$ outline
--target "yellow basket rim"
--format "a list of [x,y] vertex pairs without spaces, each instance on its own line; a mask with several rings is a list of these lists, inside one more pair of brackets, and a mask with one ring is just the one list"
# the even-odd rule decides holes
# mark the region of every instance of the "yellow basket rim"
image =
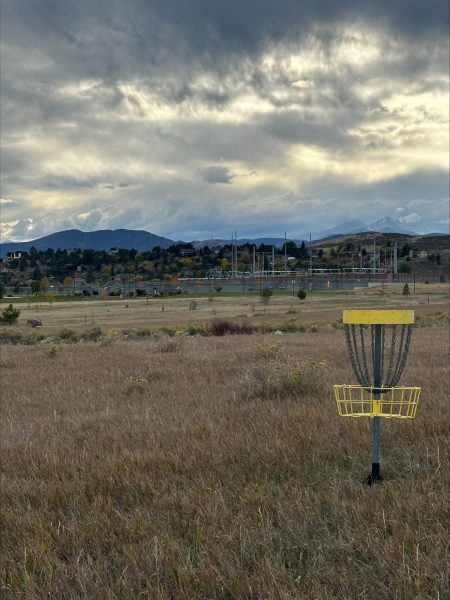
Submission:
[[334,384],[332,388],[347,389],[351,388],[356,390],[360,389],[368,391],[373,389],[380,390],[419,390],[423,389],[419,386],[367,386],[356,384]]

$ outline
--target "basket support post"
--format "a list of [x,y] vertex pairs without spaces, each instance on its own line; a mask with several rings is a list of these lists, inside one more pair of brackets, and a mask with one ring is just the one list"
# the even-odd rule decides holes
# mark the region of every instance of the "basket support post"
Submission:
[[[367,480],[368,485],[381,482],[382,478],[380,472],[380,446],[381,424],[381,418],[375,415],[372,420],[372,470]],[[382,344],[382,325],[376,323],[374,334],[374,354],[373,359],[374,387],[373,400],[378,402],[381,396],[378,390],[381,386],[381,355],[383,351]]]

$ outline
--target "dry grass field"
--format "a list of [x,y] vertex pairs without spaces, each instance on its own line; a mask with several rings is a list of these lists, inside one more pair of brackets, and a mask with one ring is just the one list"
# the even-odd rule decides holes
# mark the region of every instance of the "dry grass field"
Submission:
[[[318,331],[276,335],[268,333],[217,337],[157,336],[139,340],[105,336],[96,341],[0,346],[1,409],[0,598],[55,599],[310,599],[443,599],[449,597],[448,492],[448,319],[431,318],[414,332],[409,362],[400,384],[424,387],[416,419],[382,421],[382,485],[368,486],[363,483],[371,467],[370,420],[338,418],[331,384],[354,382],[342,331],[326,325],[340,310],[318,303],[315,315],[323,314]],[[200,312],[221,304],[200,299],[198,311],[187,311],[185,298],[176,323],[165,312],[155,326],[167,323],[182,328]],[[420,312],[442,313],[442,300],[414,307]],[[301,318],[303,313],[287,315],[288,303],[269,319]],[[49,319],[50,330],[78,324]],[[114,316],[105,329],[128,326]],[[266,311],[274,311],[279,298],[272,299]],[[119,302],[113,310],[129,311]],[[59,314],[56,304],[46,314]],[[242,297],[234,302],[253,302]]]
[[[448,309],[449,290],[447,284],[416,284],[416,293],[406,296],[402,295],[403,283],[369,288],[360,288],[353,291],[333,291],[308,293],[306,301],[300,302],[296,296],[276,295],[265,306],[256,292],[254,296],[217,296],[196,298],[194,294],[161,298],[138,298],[129,300],[103,299],[97,298],[84,301],[54,302],[32,301],[16,305],[22,311],[16,329],[23,334],[30,333],[26,326],[27,320],[39,315],[43,321],[42,334],[55,335],[63,328],[81,330],[95,326],[107,330],[123,330],[131,327],[146,328],[153,330],[166,327],[182,330],[193,324],[206,324],[215,318],[236,318],[250,320],[252,324],[261,325],[265,323],[279,325],[286,323],[298,324],[328,322],[339,319],[342,315],[342,308],[367,308],[375,306],[382,308],[414,308],[418,316],[429,314]],[[188,310],[192,299],[197,303],[196,311]]]

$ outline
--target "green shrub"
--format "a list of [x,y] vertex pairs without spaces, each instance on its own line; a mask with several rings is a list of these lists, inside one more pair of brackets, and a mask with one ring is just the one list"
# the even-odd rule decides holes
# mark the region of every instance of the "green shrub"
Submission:
[[401,263],[398,268],[398,273],[410,273],[411,271],[411,266],[408,264],[404,262],[405,263]]
[[14,309],[13,305],[11,303],[1,312],[0,317],[0,322],[2,323],[9,324],[15,324],[20,314],[20,310],[18,309]]
[[267,287],[265,288],[263,288],[261,292],[261,297],[262,301],[266,304],[268,303],[273,294],[273,290]]
[[302,289],[297,292],[297,296],[300,300],[304,300],[306,297],[306,292]]
[[408,283],[405,283],[402,293],[404,296],[408,296],[410,293],[410,291]]

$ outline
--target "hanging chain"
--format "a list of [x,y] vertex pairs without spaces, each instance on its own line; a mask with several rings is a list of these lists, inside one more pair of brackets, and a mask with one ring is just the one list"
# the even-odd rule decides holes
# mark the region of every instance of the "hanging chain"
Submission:
[[388,387],[394,387],[398,382],[402,374],[405,367],[406,361],[409,351],[410,344],[412,333],[412,325],[407,325],[402,327],[401,337],[398,350],[398,358],[396,366],[391,378],[391,379],[384,384]]
[[[384,351],[385,337],[385,327],[382,328],[382,336],[381,341],[382,347],[380,371],[382,381],[385,363],[387,363],[387,369],[386,378],[382,385],[387,388],[394,387],[398,382],[404,370],[409,350],[412,333],[412,325],[408,325],[402,326],[400,340],[397,347],[397,326],[393,325],[389,353],[387,356]],[[355,325],[344,324],[344,329],[346,342],[354,374],[359,384],[364,387],[369,387],[373,385],[369,371],[365,337],[365,326],[359,325],[359,345],[357,338]],[[372,374],[374,367],[374,349],[375,343],[374,326],[371,326],[371,344]]]
[[395,351],[396,347],[397,331],[397,325],[394,324],[392,329],[391,340],[391,345],[389,357],[389,364],[386,376],[386,384],[391,381],[394,363]]
[[365,330],[365,326],[364,325],[360,325],[360,331],[361,343],[363,362],[364,369],[365,383],[366,387],[371,385],[370,380],[371,380],[368,368],[368,363],[365,345],[365,338],[364,334]]
[[359,384],[365,387],[370,387],[370,381],[367,369],[367,365],[364,341],[364,336],[361,329],[361,338],[362,354],[364,369],[362,368],[358,350],[358,345],[356,339],[355,325],[351,325],[345,324],[344,328],[346,341],[351,362],[354,373]]

